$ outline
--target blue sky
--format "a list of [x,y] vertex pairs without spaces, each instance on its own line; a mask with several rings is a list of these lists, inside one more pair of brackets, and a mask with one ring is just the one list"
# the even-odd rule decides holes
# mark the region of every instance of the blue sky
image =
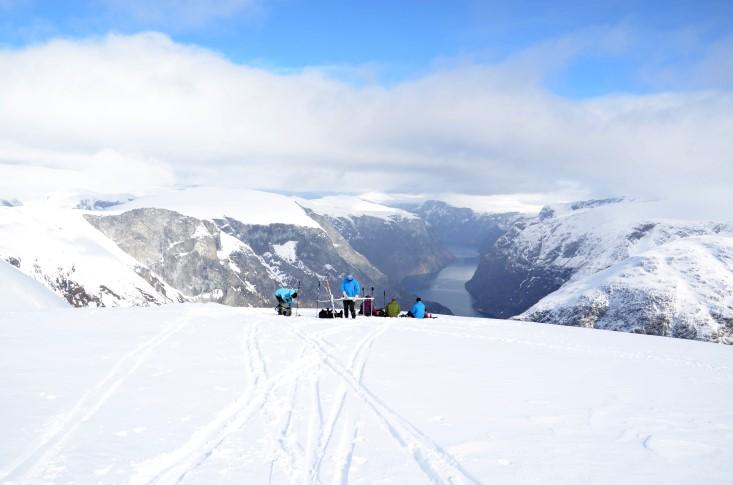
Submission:
[[0,0],[0,42],[6,46],[21,46],[58,37],[83,38],[113,32],[127,34],[149,30],[162,32],[179,42],[194,44],[218,51],[235,62],[284,71],[312,66],[330,68],[333,75],[358,83],[375,82],[388,85],[419,76],[444,63],[501,63],[545,43],[562,42],[569,51],[542,73],[542,83],[558,95],[577,98],[620,92],[643,93],[672,88],[731,88],[730,76],[690,79],[685,72],[696,67],[720,44],[730,42],[733,35],[733,2],[727,0],[707,1],[632,1],[628,0],[551,2],[433,1],[384,1],[226,0],[219,2],[156,0],[78,0],[72,1]]

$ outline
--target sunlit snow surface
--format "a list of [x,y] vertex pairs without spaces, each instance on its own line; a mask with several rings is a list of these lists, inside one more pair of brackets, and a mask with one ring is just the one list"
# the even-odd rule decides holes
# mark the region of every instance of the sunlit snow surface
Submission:
[[725,484],[733,477],[733,347],[700,342],[526,323],[442,316],[434,320],[363,318],[352,321],[315,319],[312,310],[301,310],[301,317],[277,317],[272,310],[185,304],[151,308],[111,309],[68,309],[0,314],[0,483],[320,483],[653,484]]

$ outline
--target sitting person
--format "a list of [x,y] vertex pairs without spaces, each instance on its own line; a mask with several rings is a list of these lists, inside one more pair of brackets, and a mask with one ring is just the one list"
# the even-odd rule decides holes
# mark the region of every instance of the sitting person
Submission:
[[292,305],[293,299],[298,299],[298,294],[296,289],[281,287],[274,293],[278,303],[277,307],[278,315],[290,316],[292,313]]
[[393,318],[400,316],[401,309],[399,304],[394,297],[393,297],[387,305],[385,309],[386,311],[386,316]]
[[421,319],[425,317],[426,312],[426,308],[420,297],[416,298],[416,302],[411,309],[407,314],[408,317],[417,318]]

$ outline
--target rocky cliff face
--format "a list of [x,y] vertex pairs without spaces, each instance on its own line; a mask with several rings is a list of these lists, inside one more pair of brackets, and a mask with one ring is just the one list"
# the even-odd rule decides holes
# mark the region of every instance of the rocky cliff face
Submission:
[[[189,300],[209,300],[237,306],[265,303],[264,295],[258,291],[257,284],[262,282],[261,274],[268,279],[268,271],[249,248],[237,241],[222,239],[221,233],[215,223],[185,216],[169,210],[149,208],[132,210],[119,215],[102,216],[86,215],[86,219],[122,249],[173,287],[177,289]],[[143,277],[147,279],[148,274],[142,273]],[[242,272],[240,264],[247,270]]]
[[325,214],[321,214],[309,209],[308,213],[324,227],[332,228],[336,232],[355,250],[363,256],[395,285],[408,276],[429,274],[438,271],[451,261],[452,257],[446,248],[430,234],[424,221],[416,217],[393,216],[389,217],[376,217],[368,215],[356,215],[336,217]]
[[297,287],[300,282],[302,294],[312,296],[302,301],[303,306],[316,306],[312,297],[318,293],[319,281],[327,278],[334,282],[347,273],[352,272],[367,286],[384,285],[385,276],[366,262],[356,268],[349,263],[359,260],[359,255],[349,248],[338,249],[324,230],[283,224],[259,225],[248,225],[231,218],[202,220],[180,214],[171,210],[149,208],[129,211],[119,215],[102,216],[86,215],[87,220],[125,251],[181,292],[188,299],[213,301],[236,306],[266,306],[272,304],[272,295],[279,286]]

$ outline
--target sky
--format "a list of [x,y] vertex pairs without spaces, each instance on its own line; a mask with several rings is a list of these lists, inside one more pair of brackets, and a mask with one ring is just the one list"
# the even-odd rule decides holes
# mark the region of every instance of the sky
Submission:
[[297,193],[363,193],[424,194],[491,204],[538,206],[545,202],[619,195],[647,198],[684,197],[704,205],[721,205],[733,188],[733,2],[627,1],[587,2],[375,1],[221,0],[80,0],[74,1],[0,0],[0,198],[27,198],[57,190],[143,193],[180,185],[221,185]]

